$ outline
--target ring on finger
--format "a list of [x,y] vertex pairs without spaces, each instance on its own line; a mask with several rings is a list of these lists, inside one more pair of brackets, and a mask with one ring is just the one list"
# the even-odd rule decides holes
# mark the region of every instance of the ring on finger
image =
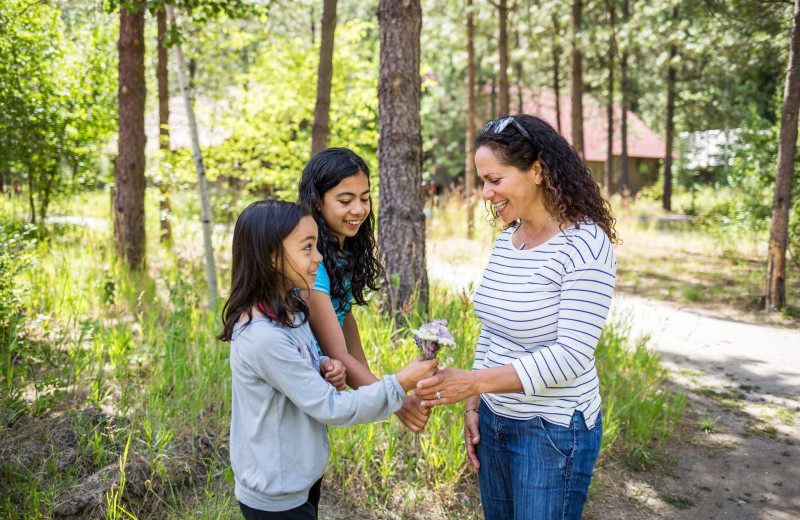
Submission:
[[436,398],[437,400],[441,400],[441,394],[438,390],[436,393]]

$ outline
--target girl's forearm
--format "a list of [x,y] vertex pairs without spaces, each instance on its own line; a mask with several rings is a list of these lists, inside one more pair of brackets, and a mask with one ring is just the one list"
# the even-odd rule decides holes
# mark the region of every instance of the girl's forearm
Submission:
[[348,353],[369,369],[369,365],[361,342],[360,335],[357,324],[353,316],[352,312],[348,312],[343,321],[342,330],[345,340]]

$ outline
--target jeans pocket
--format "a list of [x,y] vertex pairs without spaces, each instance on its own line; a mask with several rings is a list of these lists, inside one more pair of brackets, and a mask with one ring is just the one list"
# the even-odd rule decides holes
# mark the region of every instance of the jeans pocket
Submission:
[[566,427],[554,424],[537,417],[535,421],[538,421],[540,430],[543,436],[551,448],[561,457],[566,459],[572,456],[575,446],[575,437],[572,424]]

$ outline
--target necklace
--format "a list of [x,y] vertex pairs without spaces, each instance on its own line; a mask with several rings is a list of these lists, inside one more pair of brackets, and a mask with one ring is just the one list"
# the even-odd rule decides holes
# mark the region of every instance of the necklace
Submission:
[[[533,241],[544,228],[551,219],[553,215],[549,215],[548,217],[542,225],[534,235],[527,240],[522,242],[518,249],[521,250],[525,249],[526,243]],[[520,227],[521,229],[521,225],[520,223]]]

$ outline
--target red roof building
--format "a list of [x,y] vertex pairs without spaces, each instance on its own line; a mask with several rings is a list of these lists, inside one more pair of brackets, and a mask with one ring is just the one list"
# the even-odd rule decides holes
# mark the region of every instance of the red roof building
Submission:
[[[629,187],[634,193],[646,185],[654,183],[658,178],[659,166],[666,153],[666,144],[632,112],[628,109],[628,127]],[[583,98],[585,159],[596,181],[602,186],[607,156],[607,107],[585,94]],[[523,112],[537,116],[549,122],[554,128],[559,129],[556,118],[555,97],[551,90],[543,90],[537,94],[531,91],[527,102],[523,101]],[[619,191],[619,158],[621,154],[621,131],[622,109],[615,103],[614,112],[614,135],[612,151],[615,157],[612,188],[610,192],[615,193]],[[571,97],[563,94],[560,97],[560,134],[572,144],[571,111]]]

